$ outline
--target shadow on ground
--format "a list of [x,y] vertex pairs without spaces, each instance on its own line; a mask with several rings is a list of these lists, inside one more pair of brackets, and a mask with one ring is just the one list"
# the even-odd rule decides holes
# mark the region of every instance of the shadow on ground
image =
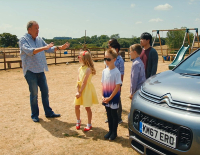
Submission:
[[[49,121],[45,121],[42,119],[40,119],[40,122],[39,122],[44,129],[45,129],[49,132],[54,136],[60,138],[71,137],[75,137],[80,138],[81,135],[75,130],[75,124],[73,123],[69,123],[61,121],[55,118],[49,118]],[[74,129],[70,129],[73,127],[74,127]],[[85,139],[87,138],[83,137],[81,137]]]
[[[83,132],[83,134],[80,134],[75,128],[75,124],[73,123],[69,123],[61,121],[55,118],[49,118],[49,121],[45,121],[42,119],[41,118],[39,123],[40,123],[42,127],[52,134],[54,136],[60,138],[73,137],[85,139],[91,139],[95,141],[99,140],[103,140],[107,141],[104,139],[104,135],[107,134],[108,130],[106,130],[100,127],[93,127],[90,131],[86,132],[84,132],[84,128],[82,127],[81,127],[80,131],[81,129]],[[130,148],[129,144],[129,140],[128,137],[123,136],[119,136],[121,137],[117,137],[114,141],[110,141],[113,143],[119,143],[124,147]],[[120,124],[122,125],[125,126],[125,123]],[[83,126],[87,126],[84,124],[83,124],[81,125]],[[73,129],[70,128],[74,127],[73,128]],[[128,131],[127,132],[128,134]]]
[[[109,130],[106,130],[100,127],[93,127],[91,131],[87,132],[84,132],[84,133],[87,138],[91,138],[91,136],[94,141],[100,140],[109,141],[104,139],[104,135],[106,135],[108,131]],[[120,144],[124,147],[130,148],[129,141],[128,137],[119,136],[114,140],[109,142],[114,143],[118,143]],[[128,134],[128,131],[127,132]]]

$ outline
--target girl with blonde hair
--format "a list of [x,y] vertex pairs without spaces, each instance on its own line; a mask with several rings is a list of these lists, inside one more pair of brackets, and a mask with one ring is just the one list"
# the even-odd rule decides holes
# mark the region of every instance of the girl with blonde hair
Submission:
[[98,101],[96,91],[94,86],[91,81],[92,75],[95,75],[96,73],[96,69],[95,71],[94,65],[92,60],[91,55],[88,51],[82,51],[79,55],[78,57],[79,61],[82,65],[78,70],[79,75],[78,76],[77,87],[77,91],[74,103],[75,103],[75,111],[77,119],[76,128],[77,130],[80,129],[81,124],[80,113],[80,105],[83,105],[85,108],[87,112],[88,118],[88,122],[87,127],[84,128],[84,131],[89,131],[92,127],[91,121],[92,119],[92,112],[90,106],[91,108],[92,104],[98,104]]

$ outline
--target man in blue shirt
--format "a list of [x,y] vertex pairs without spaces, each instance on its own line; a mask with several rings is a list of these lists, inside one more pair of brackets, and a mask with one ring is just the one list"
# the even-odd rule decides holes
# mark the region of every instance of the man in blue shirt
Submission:
[[60,114],[56,114],[54,113],[49,105],[49,100],[48,87],[45,74],[43,70],[48,71],[47,63],[46,61],[45,52],[51,53],[55,52],[59,49],[64,49],[69,47],[70,45],[68,42],[61,46],[55,47],[53,43],[53,42],[49,44],[46,44],[44,40],[39,37],[38,36],[39,30],[39,26],[37,22],[35,21],[29,21],[27,25],[27,29],[28,33],[27,33],[22,37],[20,38],[19,42],[20,50],[20,54],[22,62],[23,73],[27,82],[29,86],[30,95],[31,115],[32,120],[35,122],[39,122],[39,117],[38,119],[39,114],[38,101],[38,85],[40,88],[42,100],[43,105],[46,117],[60,117]]

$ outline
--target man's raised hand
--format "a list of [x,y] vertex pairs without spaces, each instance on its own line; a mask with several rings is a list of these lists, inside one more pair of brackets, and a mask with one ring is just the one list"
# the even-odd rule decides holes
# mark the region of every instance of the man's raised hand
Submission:
[[67,48],[69,48],[70,44],[71,43],[66,42],[66,43],[59,47],[59,49],[63,50]]
[[46,50],[47,50],[55,45],[54,44],[52,41],[51,43],[46,46]]

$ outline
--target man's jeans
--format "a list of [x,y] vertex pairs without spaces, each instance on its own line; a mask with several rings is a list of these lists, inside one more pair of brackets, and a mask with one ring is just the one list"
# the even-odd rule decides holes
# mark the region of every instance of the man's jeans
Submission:
[[31,118],[38,118],[39,114],[38,99],[38,86],[39,86],[41,93],[42,100],[43,106],[45,113],[46,116],[50,116],[54,113],[53,112],[49,105],[49,101],[48,88],[45,74],[43,73],[45,72],[38,73],[34,73],[30,71],[27,71],[25,77],[26,80],[29,86],[30,96],[30,102],[32,114],[31,113]]

